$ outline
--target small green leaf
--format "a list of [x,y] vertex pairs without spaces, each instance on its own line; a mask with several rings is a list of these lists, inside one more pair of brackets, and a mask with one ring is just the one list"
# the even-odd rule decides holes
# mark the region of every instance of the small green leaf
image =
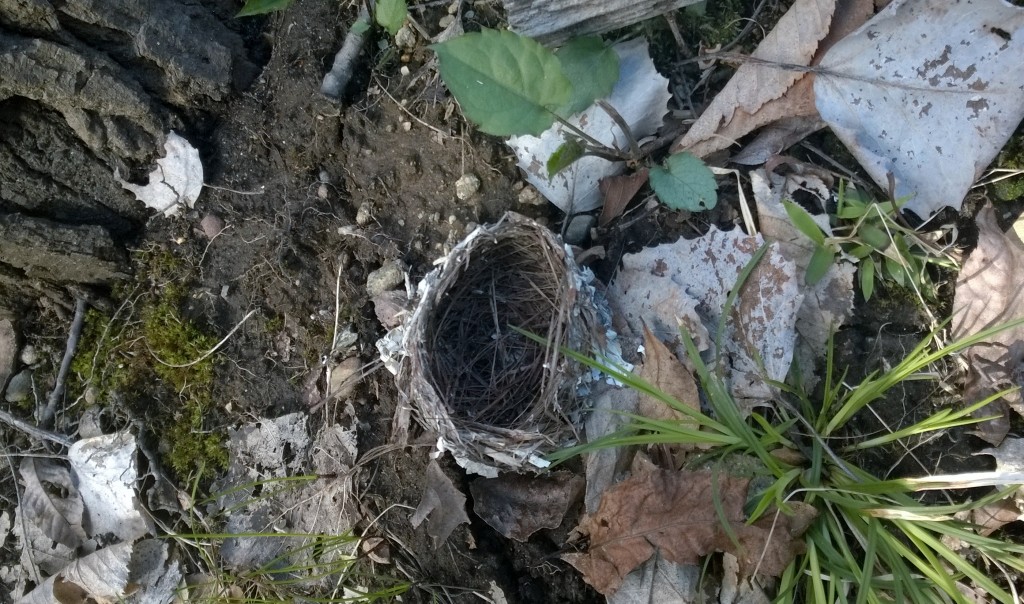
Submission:
[[870,246],[861,244],[851,248],[846,252],[857,259],[862,259],[867,257],[873,253],[875,249]]
[[404,23],[407,16],[407,6],[405,0],[377,0],[374,14],[376,22],[388,32],[391,36],[395,36]]
[[821,246],[817,246],[808,263],[805,278],[807,285],[812,286],[818,283],[823,278],[835,261],[835,253],[827,247]]
[[824,246],[825,237],[822,230],[813,219],[809,212],[797,204],[789,200],[783,200],[782,202],[789,217],[795,227],[819,246]]
[[461,106],[464,115],[486,133],[499,136],[523,134],[539,135],[554,123],[554,112],[569,101],[572,86],[564,73],[560,62],[552,52],[531,39],[506,31],[484,29],[477,33],[469,33],[432,46],[439,59],[439,69],[442,78]]
[[886,270],[892,280],[901,286],[905,286],[905,277],[906,275],[905,270],[900,262],[892,258],[885,257],[885,262]]
[[584,155],[586,150],[585,146],[576,138],[570,138],[556,149],[549,158],[546,164],[549,180],[557,174],[569,166]]
[[368,20],[364,19],[357,19],[351,27],[350,32],[357,35],[366,33],[370,29],[370,24]]
[[861,290],[865,301],[869,300],[873,294],[875,270],[875,261],[870,258],[861,263],[860,273],[859,277]]
[[569,102],[557,112],[564,118],[584,110],[593,104],[595,100],[609,96],[619,78],[619,59],[617,53],[605,44],[598,36],[588,36],[573,39],[557,50],[555,54],[561,63],[564,72],[573,87]]
[[702,161],[693,155],[685,152],[672,155],[666,160],[666,167],[656,166],[650,169],[650,183],[658,197],[665,205],[673,209],[683,209],[693,212],[714,208],[717,203],[717,184],[711,171]]
[[837,210],[837,217],[841,219],[854,220],[859,219],[867,213],[867,206],[859,203],[847,200],[845,203],[840,204]]
[[235,16],[240,17],[252,16],[284,10],[291,4],[292,0],[247,0],[242,8]]
[[869,224],[862,224],[857,231],[857,235],[863,242],[879,251],[884,251],[893,242],[886,232],[879,228]]

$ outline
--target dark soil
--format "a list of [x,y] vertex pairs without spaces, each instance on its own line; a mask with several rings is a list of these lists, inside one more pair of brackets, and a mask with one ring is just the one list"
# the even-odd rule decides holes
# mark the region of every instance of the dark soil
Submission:
[[[376,359],[375,341],[384,334],[365,286],[369,275],[389,261],[401,261],[413,285],[476,224],[493,222],[511,209],[561,229],[561,217],[552,207],[519,202],[523,184],[506,146],[466,125],[427,62],[430,56],[423,46],[404,57],[369,44],[344,103],[327,100],[318,88],[356,12],[346,3],[300,0],[283,13],[243,20],[230,18],[234,3],[211,1],[209,12],[245,46],[238,52],[253,69],[232,92],[199,105],[171,106],[169,121],[201,151],[207,185],[195,208],[176,218],[151,217],[107,177],[110,169],[84,146],[68,149],[68,128],[59,114],[19,95],[0,101],[0,162],[19,161],[17,169],[42,177],[32,186],[59,187],[38,165],[67,156],[85,156],[71,182],[60,185],[62,192],[81,192],[60,216],[61,220],[106,226],[114,240],[133,249],[133,273],[140,276],[146,258],[165,253],[176,259],[188,294],[182,304],[183,315],[220,339],[251,311],[258,311],[221,349],[213,387],[217,411],[207,417],[205,428],[217,432],[255,418],[309,410],[309,387],[322,372],[336,321],[358,332],[358,357],[369,367]],[[365,462],[358,477],[364,530],[390,539],[394,560],[411,571],[418,585],[404,601],[476,601],[493,580],[511,602],[596,602],[604,600],[557,556],[577,518],[570,515],[559,529],[542,531],[523,544],[505,539],[474,515],[437,551],[423,527],[413,529],[408,518],[422,495],[430,438]],[[927,333],[924,319],[910,310],[912,300],[892,298],[859,307],[856,321],[837,336],[838,366],[849,369],[849,381],[896,362]],[[706,229],[709,223],[732,227],[737,214],[725,184],[722,204],[712,216],[691,217],[642,207],[598,236],[609,254],[594,270],[606,279],[623,253]],[[53,373],[63,351],[70,309],[59,287],[46,286],[50,296],[38,296],[19,309],[21,332],[45,356],[39,376]],[[392,376],[382,368],[360,383],[350,398],[358,417],[361,454],[389,444],[398,393]],[[989,459],[971,455],[981,442],[954,431],[947,439],[921,447],[915,454],[930,472],[980,469]],[[895,425],[920,416],[949,398],[926,383],[897,392],[883,420]],[[166,416],[140,414],[138,406],[113,401],[112,424],[134,423],[159,447]],[[52,129],[55,152],[14,160],[4,141],[30,135],[45,149]],[[898,456],[865,464],[885,475],[919,474],[922,468]],[[101,284],[96,289],[107,313],[121,305],[132,287]],[[464,202],[455,197],[455,182],[466,173],[481,179],[480,191]],[[223,218],[226,228],[211,239],[199,223],[210,214]],[[7,450],[27,450],[32,445],[22,434],[5,433]],[[442,465],[467,495],[470,478],[452,463]],[[443,6],[415,14],[434,31]],[[331,423],[337,406],[330,404],[314,411],[317,421]],[[137,178],[147,171],[144,152],[127,166]],[[13,509],[12,480],[5,469],[4,509]],[[486,3],[477,7],[477,22],[500,17]],[[129,72],[146,70],[144,64],[125,59],[121,66]],[[78,410],[70,409],[57,426],[72,427]],[[857,426],[865,435],[880,428],[871,418]],[[144,284],[158,293],[169,281]],[[23,206],[19,211],[36,216],[43,212]]]

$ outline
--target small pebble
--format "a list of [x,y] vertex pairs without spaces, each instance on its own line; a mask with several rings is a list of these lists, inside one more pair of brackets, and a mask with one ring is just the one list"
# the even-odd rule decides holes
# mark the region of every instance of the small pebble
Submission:
[[22,350],[20,357],[21,362],[25,365],[29,366],[33,366],[40,360],[39,354],[35,346],[31,345],[26,345]]
[[408,66],[407,65],[403,65],[400,69],[400,74],[404,77],[408,76],[410,74],[410,70]]
[[401,123],[402,130],[406,132],[407,132],[411,131],[412,127],[412,123],[409,121],[405,121]]
[[481,183],[480,179],[475,175],[471,173],[467,173],[460,177],[455,183],[456,195],[457,198],[464,201],[470,198],[480,189]]
[[518,193],[518,202],[523,205],[543,205],[546,201],[533,186],[526,186]]
[[413,48],[416,44],[416,36],[413,30],[408,25],[403,25],[395,35],[395,44],[401,48]]
[[445,29],[451,25],[455,20],[455,15],[446,15],[440,19],[438,24],[441,29]]
[[13,376],[7,386],[5,393],[5,400],[10,403],[18,403],[28,399],[32,390],[32,370],[25,369]]
[[573,217],[565,231],[565,242],[574,245],[582,245],[586,242],[590,235],[590,231],[597,223],[597,217],[587,214],[583,214]]
[[329,193],[327,185],[321,182],[317,190],[317,195],[320,199],[325,200],[328,198],[328,193]]
[[388,260],[381,267],[373,271],[367,276],[366,285],[367,294],[372,298],[376,297],[384,292],[394,289],[404,284],[405,278],[405,273],[403,264],[397,260]]
[[355,220],[358,225],[364,226],[369,223],[372,218],[372,205],[368,202],[363,202],[358,208]]

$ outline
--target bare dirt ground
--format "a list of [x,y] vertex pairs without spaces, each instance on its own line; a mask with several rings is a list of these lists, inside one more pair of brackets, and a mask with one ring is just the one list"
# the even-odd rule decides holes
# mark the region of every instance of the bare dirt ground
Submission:
[[[561,214],[526,191],[507,147],[467,126],[428,63],[432,55],[423,43],[405,56],[370,44],[343,104],[321,96],[319,85],[356,11],[347,3],[299,0],[285,12],[247,20],[231,19],[232,3],[211,2],[211,12],[242,40],[254,68],[252,81],[201,108],[180,112],[176,129],[200,150],[207,185],[194,209],[174,218],[147,216],[140,206],[125,206],[109,225],[132,251],[127,278],[100,292],[102,302],[88,320],[103,325],[118,307],[139,319],[171,289],[184,287],[180,316],[217,340],[242,323],[217,354],[209,399],[215,402],[202,419],[200,431],[221,434],[252,419],[305,411],[316,425],[342,422],[357,429],[360,452],[379,451],[360,466],[356,479],[360,522],[356,531],[389,539],[392,565],[367,565],[368,571],[412,579],[415,585],[404,601],[477,601],[493,581],[510,602],[598,602],[604,599],[559,557],[580,510],[571,511],[559,528],[540,532],[524,544],[503,537],[474,515],[437,550],[423,527],[413,528],[408,518],[422,496],[431,441],[414,434],[414,446],[389,450],[392,417],[400,398],[392,376],[376,363],[375,341],[384,334],[368,289],[392,289],[415,283],[475,225],[494,222],[510,209],[561,229]],[[926,334],[926,320],[907,309],[913,303],[882,291],[837,338],[841,366],[850,366],[852,380],[897,358]],[[737,220],[728,184],[722,183],[722,206],[710,216],[691,217],[644,207],[599,234],[609,256],[594,267],[599,277],[608,278],[622,253]],[[154,381],[146,393],[137,383],[120,391],[94,390],[109,428],[135,427],[153,450],[169,454],[164,436],[182,417],[180,392]],[[52,301],[23,306],[17,316],[20,334],[38,353],[35,374],[40,395],[48,394],[64,348],[71,309]],[[357,335],[353,356],[373,370],[344,400],[319,404],[325,365],[333,364],[331,341],[337,325],[350,326]],[[947,441],[917,451],[928,466],[950,472],[990,466],[988,459],[970,455],[983,445],[964,434],[951,431]],[[890,406],[893,424],[931,409],[943,396],[931,386],[911,391]],[[84,375],[72,374],[55,429],[71,434],[85,404],[71,405],[87,392]],[[6,427],[2,436],[8,453],[46,452],[33,438]],[[499,23],[502,15],[492,2],[478,2],[468,28]],[[14,466],[4,465],[3,508],[10,511],[16,503]],[[466,173],[480,178],[480,189],[464,201],[457,198],[455,182]],[[447,7],[430,3],[416,18],[434,28]],[[455,484],[468,493],[470,477],[448,461],[442,464]],[[687,75],[665,53],[657,59],[676,82]],[[914,473],[918,468],[893,468],[893,459],[878,459],[874,465],[883,472]],[[81,354],[94,355],[98,341],[83,337]],[[656,27],[653,33],[667,47],[670,34]],[[173,474],[186,489],[192,477],[181,471]],[[3,556],[17,558],[11,542],[6,541]],[[11,409],[30,417],[31,405]],[[401,273],[380,271],[398,264]],[[864,433],[877,429],[865,419]],[[203,44],[201,30],[192,43]]]

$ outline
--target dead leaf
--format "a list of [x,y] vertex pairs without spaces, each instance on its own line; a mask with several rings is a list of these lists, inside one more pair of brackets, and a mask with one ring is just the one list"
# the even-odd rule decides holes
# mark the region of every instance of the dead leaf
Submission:
[[648,168],[640,168],[635,172],[602,178],[599,182],[599,188],[603,202],[602,209],[599,220],[599,226],[604,226],[621,215],[630,201],[648,180],[649,172]]
[[835,45],[822,60],[814,84],[816,104],[822,117],[881,188],[888,189],[890,177],[895,181],[895,198],[910,198],[905,207],[924,219],[947,205],[958,209],[969,189],[1001,149],[1024,116],[1024,9],[999,0],[951,3],[947,0],[905,0],[892,2],[864,26]]
[[129,565],[133,547],[131,543],[119,543],[98,550],[71,563],[59,573],[49,578],[19,601],[25,604],[54,604],[57,593],[71,598],[71,602],[86,602],[85,596],[95,601],[117,602],[125,598],[129,580]]
[[[623,256],[620,269],[609,288],[608,297],[613,308],[638,335],[646,324],[656,337],[670,344],[679,359],[686,355],[680,343],[679,326],[684,325],[699,344],[712,346],[726,300],[743,269],[764,242],[760,236],[748,237],[737,229],[725,233],[713,227],[705,236],[694,240],[683,239]],[[774,397],[774,391],[763,378],[782,381],[788,373],[796,339],[795,322],[803,297],[795,265],[783,257],[777,244],[771,244],[759,264],[750,274],[729,317],[725,319],[721,358],[734,398],[745,412]],[[718,355],[712,350],[707,356],[713,361]]]
[[[592,441],[611,434],[625,426],[630,421],[625,414],[636,413],[639,393],[635,389],[612,384],[602,381],[594,385],[591,392],[592,409],[585,419],[585,432],[588,440]],[[588,513],[594,513],[599,505],[601,496],[609,488],[628,466],[630,451],[628,447],[605,447],[587,453],[584,457],[586,490],[585,497],[585,508]]]
[[[800,367],[805,369],[805,374],[811,371],[826,354],[830,335],[847,321],[853,313],[854,291],[853,285],[856,266],[841,260],[831,267],[820,281],[811,287],[803,286],[805,294],[797,315],[796,326],[798,337],[796,354]],[[797,192],[809,192],[825,204],[830,198],[829,188],[813,175],[781,175],[759,169],[750,173],[761,232],[768,241],[778,241],[783,256],[795,263],[802,283],[815,246],[809,238],[794,227],[782,203],[782,199],[793,199]],[[814,219],[827,233],[831,233],[827,215],[821,214]]]
[[[967,258],[958,277],[953,305],[952,334],[955,339],[964,338],[984,329],[1024,316],[1024,244],[1013,231],[1003,233],[997,223],[994,209],[988,205],[980,211],[976,219],[979,232],[978,245]],[[1024,326],[996,333],[986,342],[972,347],[966,351],[972,380],[993,392],[1020,383],[1024,365]],[[1014,393],[1007,401],[1018,413],[1024,413],[1019,393]]]
[[1020,509],[1014,501],[1005,499],[985,505],[973,511],[971,521],[980,528],[979,532],[982,536],[987,536],[1009,523],[1024,519]]
[[426,481],[421,501],[410,520],[413,527],[417,527],[426,519],[427,523],[426,531],[432,537],[435,550],[441,547],[458,525],[470,522],[465,510],[466,496],[455,487],[451,480],[443,471],[434,459],[430,461],[426,473]]
[[21,506],[26,517],[54,541],[72,549],[77,548],[87,537],[83,524],[84,505],[78,491],[72,482],[69,470],[49,459],[24,457],[20,466],[20,473],[25,483]]
[[121,541],[133,541],[151,532],[152,527],[143,514],[136,490],[137,473],[136,462],[137,447],[134,436],[126,431],[77,441],[70,448],[68,456],[85,508],[85,527],[88,534],[95,537],[113,533]]
[[[779,576],[805,545],[801,537],[813,517],[813,507],[801,505],[795,517],[769,513],[750,526],[744,523],[743,509],[749,480],[703,472],[655,470],[644,475],[627,479],[606,492],[596,513],[584,517],[577,530],[591,538],[587,553],[565,555],[566,559],[583,574],[585,580],[603,594],[615,593],[627,574],[658,552],[667,560],[679,564],[696,564],[701,557],[715,551],[729,551],[738,557],[741,576],[761,575]],[[728,522],[739,543],[738,549],[723,527],[723,522]]]
[[756,138],[748,144],[738,153],[729,159],[733,163],[747,165],[760,165],[765,163],[773,156],[779,154],[811,134],[827,126],[816,114],[785,117],[763,128]]
[[[692,372],[657,338],[644,326],[645,359],[638,372],[640,377],[677,401],[698,412],[700,411],[699,392]],[[686,426],[693,428],[697,427],[696,422],[681,412],[671,407],[664,402],[648,395],[641,394],[637,408],[637,413],[652,419],[677,421]]]
[[[744,135],[759,127],[784,117],[815,114],[814,104],[810,81],[805,72],[781,68],[764,62],[797,65],[809,65],[820,43],[826,36],[835,10],[836,0],[797,0],[760,44],[751,57],[760,61],[750,61],[743,64],[683,137],[674,143],[671,152],[687,151],[701,157],[731,145]],[[801,81],[797,89],[787,95]]]
[[507,538],[524,542],[537,531],[544,528],[553,529],[559,526],[570,506],[578,500],[583,490],[584,482],[582,478],[569,472],[555,472],[540,476],[534,476],[506,473],[494,478],[479,478],[470,483],[474,512],[489,525]]
[[182,205],[192,209],[201,192],[203,184],[203,167],[197,150],[185,139],[171,130],[167,136],[164,147],[166,156],[156,161],[157,166],[149,175],[149,184],[142,186],[133,184],[120,178],[119,173],[115,171],[115,179],[126,189],[134,193],[136,197],[148,207],[155,209],[167,216],[176,215]]
[[626,576],[618,590],[606,596],[606,604],[651,604],[662,603],[685,604],[696,604],[702,601],[699,597],[702,575],[701,568],[695,565],[680,565],[669,561],[657,554]]

